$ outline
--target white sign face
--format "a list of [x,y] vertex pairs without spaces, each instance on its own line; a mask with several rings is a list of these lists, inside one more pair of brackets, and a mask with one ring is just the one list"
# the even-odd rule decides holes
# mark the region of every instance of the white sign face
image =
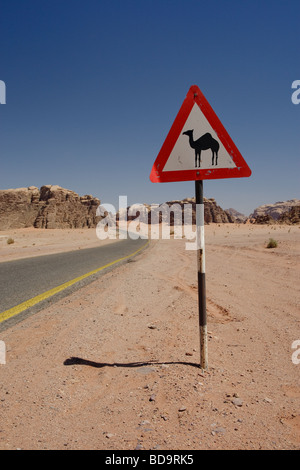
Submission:
[[163,169],[163,172],[201,169],[216,169],[227,168],[229,169],[236,168],[234,161],[223,145],[217,134],[211,126],[197,104],[194,105],[172,151]]

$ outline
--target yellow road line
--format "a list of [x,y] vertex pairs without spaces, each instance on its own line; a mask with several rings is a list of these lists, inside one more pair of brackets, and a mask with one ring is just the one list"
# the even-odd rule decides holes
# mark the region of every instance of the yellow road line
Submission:
[[80,276],[61,285],[49,290],[22,303],[1,313],[0,314],[0,323],[16,315],[17,315],[31,307],[48,298],[58,293],[80,281],[85,279],[119,262],[129,258],[135,255],[145,247],[149,242],[148,240],[147,243],[133,253],[124,257],[118,259],[100,267],[90,272]]

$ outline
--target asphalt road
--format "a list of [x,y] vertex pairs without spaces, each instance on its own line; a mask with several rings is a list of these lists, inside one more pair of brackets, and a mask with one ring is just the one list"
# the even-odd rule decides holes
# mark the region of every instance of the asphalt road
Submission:
[[86,249],[63,253],[35,257],[0,263],[0,322],[1,320],[1,313],[21,304],[26,301],[78,277],[86,274],[112,262],[128,256],[140,249],[146,244],[146,239],[141,239],[133,240],[129,238],[128,239],[105,245],[101,247]]

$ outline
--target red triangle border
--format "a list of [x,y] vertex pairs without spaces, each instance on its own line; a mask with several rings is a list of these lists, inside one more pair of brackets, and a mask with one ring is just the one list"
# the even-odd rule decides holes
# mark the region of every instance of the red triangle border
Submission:
[[[157,157],[152,168],[150,175],[150,180],[154,183],[173,182],[197,180],[248,177],[252,174],[249,167],[219,119],[201,91],[196,85],[191,86]],[[168,160],[195,103],[197,104],[231,157],[236,166],[235,168],[198,169],[175,171],[168,171],[164,172],[163,169]]]

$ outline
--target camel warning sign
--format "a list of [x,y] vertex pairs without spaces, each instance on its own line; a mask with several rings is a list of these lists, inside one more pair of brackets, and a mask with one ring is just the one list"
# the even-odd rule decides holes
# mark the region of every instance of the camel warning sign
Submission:
[[229,135],[199,88],[193,85],[190,89],[159,153],[152,168],[150,178],[151,182],[167,182],[242,177],[248,177],[252,174],[250,169]]

